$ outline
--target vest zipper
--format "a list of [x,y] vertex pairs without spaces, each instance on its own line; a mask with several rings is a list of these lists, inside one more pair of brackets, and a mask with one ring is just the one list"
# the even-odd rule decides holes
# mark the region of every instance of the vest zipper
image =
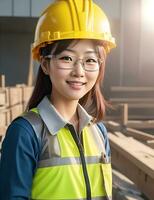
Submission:
[[73,126],[69,124],[68,123],[68,127],[71,132],[72,135],[74,139],[79,150],[81,161],[83,172],[85,181],[86,187],[87,200],[91,200],[91,192],[90,183],[87,170],[85,157],[84,154],[82,145],[79,139],[79,137],[76,132]]

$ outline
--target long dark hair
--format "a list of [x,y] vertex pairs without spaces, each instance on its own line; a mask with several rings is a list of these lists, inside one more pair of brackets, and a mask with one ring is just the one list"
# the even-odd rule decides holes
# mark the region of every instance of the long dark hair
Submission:
[[[101,91],[101,85],[104,78],[105,64],[106,53],[103,47],[103,43],[99,41],[94,40],[97,49],[96,49],[98,53],[100,58],[104,60],[100,67],[99,74],[95,84],[91,90],[84,96],[79,100],[79,103],[86,109],[89,114],[93,116],[96,122],[100,121],[103,119],[105,112],[106,102]],[[50,95],[52,91],[52,84],[50,79],[49,76],[44,73],[40,65],[38,72],[34,89],[31,97],[29,101],[27,106],[27,110],[29,110],[36,107],[39,103],[46,95]],[[50,55],[53,50],[52,54],[58,54],[65,50],[74,40],[68,39],[70,40],[64,40],[58,41],[52,44],[48,44],[40,49],[40,54],[41,56],[45,56]]]

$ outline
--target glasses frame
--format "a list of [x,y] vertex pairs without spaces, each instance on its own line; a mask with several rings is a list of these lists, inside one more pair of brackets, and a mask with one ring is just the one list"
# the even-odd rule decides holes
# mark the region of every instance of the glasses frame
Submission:
[[[59,67],[59,69],[62,69],[69,70],[73,69],[75,65],[79,62],[82,66],[82,67],[85,71],[92,72],[98,71],[100,69],[100,65],[105,61],[100,58],[96,58],[98,59],[98,69],[96,69],[90,70],[85,68],[84,63],[84,59],[78,58],[75,63],[74,63],[72,67],[68,68],[63,67]],[[46,59],[50,59],[54,58],[58,59],[57,58],[56,56],[60,54],[54,55],[51,54],[43,57]],[[77,57],[75,56],[69,56],[72,57]]]

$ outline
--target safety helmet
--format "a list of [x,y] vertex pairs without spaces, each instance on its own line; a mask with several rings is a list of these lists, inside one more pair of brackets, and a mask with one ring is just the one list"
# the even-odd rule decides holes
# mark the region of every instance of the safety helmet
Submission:
[[58,40],[71,39],[92,39],[99,40],[103,41],[104,46],[107,53],[116,46],[115,41],[111,34],[109,22],[105,14],[102,9],[91,0],[55,0],[55,2],[51,4],[44,10],[39,19],[36,27],[35,36],[34,42],[32,46],[32,50],[33,58],[39,60],[40,57],[39,52],[40,48],[45,46]]

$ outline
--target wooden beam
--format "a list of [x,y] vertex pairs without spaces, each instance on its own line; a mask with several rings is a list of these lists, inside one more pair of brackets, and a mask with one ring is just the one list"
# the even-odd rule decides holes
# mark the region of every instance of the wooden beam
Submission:
[[[104,123],[110,132],[111,131],[122,131],[123,129],[124,128],[125,128],[125,133],[128,130],[128,134],[131,134],[131,129],[127,129],[128,128],[132,128],[133,130],[136,129],[140,130],[145,129],[154,129],[154,120],[148,120],[144,121],[140,120],[128,120],[128,122],[126,126],[124,127],[122,127],[124,126],[116,121],[109,120],[111,121],[104,121]],[[152,138],[150,135],[149,133],[149,137]],[[136,133],[137,135],[137,130]]]
[[0,136],[3,136],[5,134],[6,130],[6,126],[0,126]]
[[0,75],[0,87],[4,88],[5,86],[5,75]]
[[[154,135],[152,135],[148,133],[128,127],[128,126],[131,126],[129,122],[129,120],[127,126],[127,127],[123,127],[120,123],[113,121],[105,121],[104,123],[106,127],[109,130],[107,131],[114,132],[119,132],[123,131],[126,136],[129,136],[134,138],[142,142],[145,142],[149,140],[150,142],[150,140],[154,140]],[[148,123],[144,121],[140,121],[139,125],[138,122],[136,125],[135,121],[136,122],[135,120],[133,126],[135,126],[139,129],[143,129],[144,127],[144,129],[148,127],[149,128],[154,127],[154,120],[152,124],[152,126],[150,122]]]
[[132,103],[128,104],[128,106],[129,109],[135,108],[134,109],[142,108],[149,109],[154,108],[154,103]]
[[126,128],[125,134],[128,136],[131,136],[136,139],[140,141],[145,142],[149,140],[154,140],[154,135],[151,135],[142,131],[141,131],[134,129],[130,128]]
[[128,122],[128,104],[121,104],[121,124],[124,126],[126,126]]
[[110,101],[114,103],[153,103],[154,102],[154,98],[149,98],[151,97],[147,98],[142,98],[144,97],[140,98],[130,98],[126,97],[128,98],[110,98]]
[[[138,121],[141,120],[139,121],[143,120],[141,121],[145,120],[143,121],[147,120],[145,121],[153,120],[154,119],[154,115],[148,115],[134,114],[129,114],[128,119],[129,121],[127,122],[131,121],[129,122],[134,121]],[[107,115],[105,118],[106,121],[113,121],[120,122],[121,120],[121,116],[119,115],[115,115],[117,116],[113,115],[109,115],[111,116]]]
[[22,103],[22,88],[17,86],[18,87],[10,87],[8,88],[9,100],[9,106],[14,106],[14,105]]
[[150,147],[154,149],[154,140],[150,140],[146,141],[146,144]]
[[[125,124],[127,124],[128,119],[129,120],[136,119],[142,119],[147,120],[154,119],[154,110],[153,112],[154,104],[154,99],[153,102],[125,102],[125,99],[123,103],[121,98],[120,102],[111,102],[113,105],[113,109],[106,117],[106,119],[119,120],[117,121],[122,120],[121,122]],[[149,114],[147,114],[144,113],[144,111],[147,113],[147,109],[150,111]],[[130,101],[132,101],[132,99],[127,100]],[[143,99],[139,100],[142,101]]]
[[109,131],[121,131],[121,125],[118,123],[114,121],[105,121],[104,123],[106,127]]
[[111,89],[111,91],[118,92],[136,92],[134,93],[139,92],[154,92],[154,87],[138,87],[132,86],[134,87],[124,86],[112,86]]
[[124,137],[118,137],[110,133],[109,136],[111,146],[112,156],[112,163],[117,169],[123,173],[133,181],[138,187],[149,199],[149,200],[153,200],[154,198],[154,188],[153,190],[154,182],[154,150],[139,142],[134,139],[128,137],[122,138]]
[[127,124],[127,128],[128,127],[136,129],[154,129],[154,120],[148,120],[144,121],[140,120],[129,120]]

